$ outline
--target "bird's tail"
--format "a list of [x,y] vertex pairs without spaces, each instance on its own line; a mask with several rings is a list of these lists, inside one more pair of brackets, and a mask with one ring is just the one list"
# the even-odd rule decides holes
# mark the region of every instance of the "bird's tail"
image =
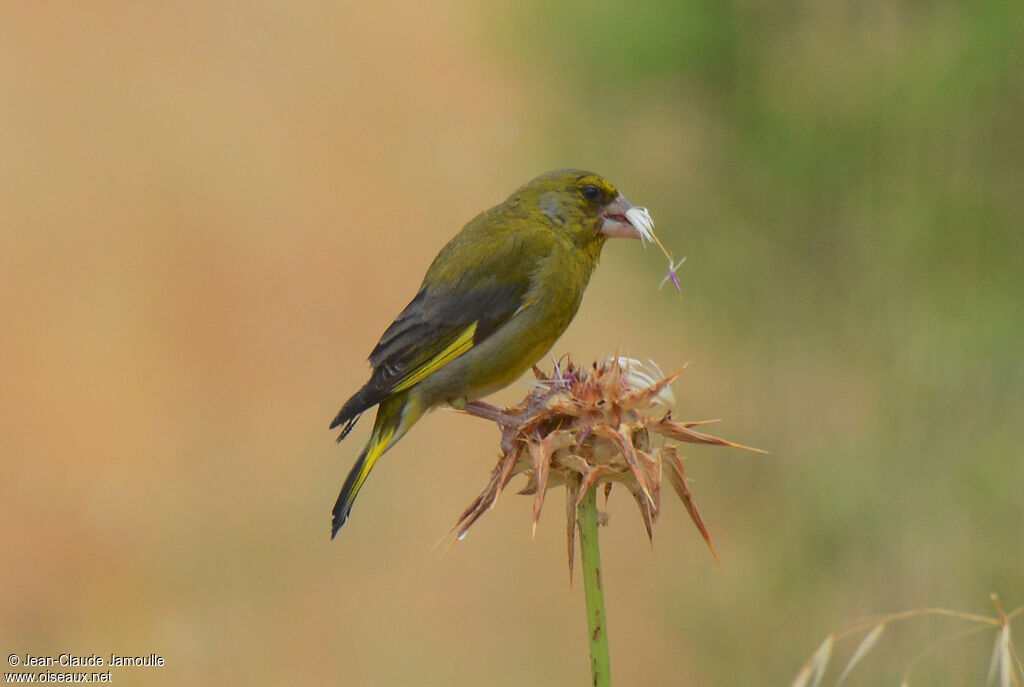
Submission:
[[337,438],[339,443],[348,435],[360,418],[362,413],[366,410],[377,404],[380,399],[380,393],[374,394],[370,388],[370,384],[367,384],[348,400],[339,411],[331,423],[329,428],[334,429],[340,425],[345,424]]
[[408,429],[422,414],[415,402],[410,402],[409,393],[403,393],[384,401],[379,405],[373,429],[370,437],[346,479],[333,509],[332,526],[332,540],[348,517],[358,493],[377,460],[396,442],[403,436]]

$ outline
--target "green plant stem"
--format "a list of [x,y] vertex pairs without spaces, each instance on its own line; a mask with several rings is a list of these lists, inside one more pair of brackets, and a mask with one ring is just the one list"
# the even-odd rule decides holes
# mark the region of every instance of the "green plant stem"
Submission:
[[592,487],[585,494],[577,509],[577,518],[584,583],[584,588],[588,621],[592,682],[595,687],[610,687],[610,664],[607,631],[607,623],[604,600],[598,533],[598,520],[596,500],[596,490]]

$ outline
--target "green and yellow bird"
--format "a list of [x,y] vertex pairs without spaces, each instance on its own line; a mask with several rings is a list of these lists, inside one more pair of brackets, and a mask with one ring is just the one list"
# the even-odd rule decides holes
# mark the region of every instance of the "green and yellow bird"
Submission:
[[365,410],[379,406],[370,438],[347,477],[333,510],[332,539],[347,519],[355,499],[376,461],[427,411],[443,404],[459,407],[502,388],[514,381],[551,348],[573,319],[607,237],[641,238],[642,234],[627,215],[632,206],[613,185],[599,175],[577,170],[556,170],[541,175],[515,191],[507,200],[472,219],[440,252],[430,266],[415,297],[387,329],[368,358],[373,370],[369,381],[343,405],[329,428],[344,427],[337,441],[342,441]]

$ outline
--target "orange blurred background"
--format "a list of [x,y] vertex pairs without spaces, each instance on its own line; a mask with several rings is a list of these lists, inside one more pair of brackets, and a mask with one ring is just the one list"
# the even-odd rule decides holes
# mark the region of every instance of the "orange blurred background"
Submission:
[[[578,64],[530,49],[531,20],[572,23],[572,15],[462,3],[66,3],[8,3],[0,29],[0,264],[3,497],[0,501],[0,641],[11,653],[162,655],[165,667],[113,669],[118,685],[238,684],[453,685],[586,684],[588,672],[582,589],[568,584],[561,497],[553,494],[534,540],[530,537],[530,501],[507,492],[464,541],[442,557],[433,547],[484,484],[497,454],[497,434],[482,422],[444,409],[423,420],[376,468],[343,532],[329,541],[330,508],[371,422],[338,447],[326,424],[367,376],[366,354],[413,293],[435,253],[461,225],[540,172],[570,165],[607,175],[634,203],[649,205],[665,244],[691,259],[682,269],[684,296],[657,290],[664,260],[634,243],[610,243],[574,324],[552,352],[588,361],[618,349],[671,370],[693,361],[677,386],[681,418],[725,417],[720,435],[771,450],[770,457],[707,448],[686,450],[694,490],[724,563],[718,570],[679,503],[667,501],[651,549],[631,500],[613,493],[603,547],[615,684],[785,684],[830,628],[859,615],[937,604],[985,613],[988,592],[1001,592],[1008,607],[1024,601],[1020,484],[1021,351],[952,392],[893,382],[892,367],[932,366],[933,337],[898,361],[882,334],[891,321],[866,321],[846,297],[845,269],[892,269],[888,276],[865,279],[866,300],[903,288],[899,267],[834,245],[808,245],[803,258],[822,272],[789,270],[779,256],[796,237],[774,235],[805,207],[797,194],[755,224],[765,187],[746,186],[758,164],[715,167],[735,121],[708,86],[656,73],[632,86],[628,69],[575,84]],[[928,468],[929,441],[945,428],[961,461],[974,461],[987,487],[951,517],[960,482],[975,478],[940,462],[942,491],[906,489]],[[796,55],[773,53],[783,94],[822,77]],[[934,415],[893,418],[884,403],[902,388],[908,408],[941,406]],[[959,250],[949,273],[979,274],[988,253]],[[844,36],[844,18],[806,12],[808,35],[823,24]],[[967,650],[950,661],[980,676],[988,655]],[[887,191],[884,179],[851,189],[853,205]],[[908,642],[892,663],[904,666],[922,645]],[[814,42],[794,50],[857,50],[856,40],[837,49]],[[950,428],[962,405],[979,413]],[[1005,217],[1015,223],[1021,204],[1008,199]],[[515,385],[495,398],[517,401],[523,388]],[[863,218],[843,214],[852,237]],[[900,46],[904,23],[886,24]],[[990,360],[983,343],[968,356]],[[815,325],[818,308],[836,318]]]

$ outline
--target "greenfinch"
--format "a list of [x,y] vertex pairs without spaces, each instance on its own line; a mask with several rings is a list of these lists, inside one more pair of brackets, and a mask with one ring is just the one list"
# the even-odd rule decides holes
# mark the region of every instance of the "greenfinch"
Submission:
[[378,405],[372,432],[343,485],[332,514],[332,540],[348,517],[357,495],[377,460],[395,444],[426,411],[445,404],[460,408],[513,382],[551,348],[574,317],[607,237],[643,238],[645,227],[635,219],[639,214],[608,180],[592,173],[566,169],[546,172],[515,191],[507,200],[473,218],[435,257],[413,299],[386,330],[368,358],[373,371],[368,382],[345,402],[329,428],[343,427],[338,442],[346,436],[364,411]]

